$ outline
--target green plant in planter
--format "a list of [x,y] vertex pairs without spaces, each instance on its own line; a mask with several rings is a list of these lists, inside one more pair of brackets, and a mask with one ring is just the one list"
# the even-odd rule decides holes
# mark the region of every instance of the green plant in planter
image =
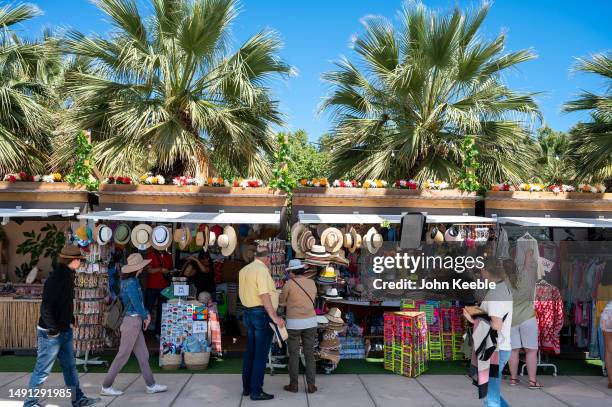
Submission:
[[77,136],[75,141],[76,145],[75,150],[75,159],[73,167],[69,174],[65,177],[66,181],[72,185],[84,186],[89,190],[97,190],[100,182],[92,176],[93,166],[94,168],[92,152],[93,147],[89,141],[85,131],[80,131]]
[[458,189],[468,192],[480,192],[482,188],[476,173],[480,165],[477,160],[477,157],[479,153],[475,145],[474,137],[466,136],[462,142],[461,149],[464,156],[464,166],[459,176],[459,181],[457,184]]
[[274,156],[274,160],[275,166],[272,171],[272,177],[270,181],[270,187],[281,190],[289,194],[290,194],[295,187],[297,183],[294,177],[289,173],[290,149],[288,136],[282,133],[278,135],[277,144],[278,142],[278,148]]
[[31,232],[24,232],[23,234],[27,239],[17,246],[16,253],[23,255],[30,255],[30,260],[17,267],[15,273],[20,279],[24,279],[31,269],[37,266],[41,258],[51,258],[54,266],[60,252],[66,241],[65,235],[62,231],[58,230],[56,224],[48,224],[41,228],[40,233],[36,233],[33,229]]

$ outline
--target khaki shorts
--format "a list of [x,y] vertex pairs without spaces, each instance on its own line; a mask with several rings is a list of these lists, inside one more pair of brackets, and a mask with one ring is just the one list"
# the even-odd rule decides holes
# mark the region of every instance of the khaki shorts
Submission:
[[527,349],[538,349],[538,327],[536,318],[533,317],[511,328],[511,343],[512,349],[518,349],[522,348]]

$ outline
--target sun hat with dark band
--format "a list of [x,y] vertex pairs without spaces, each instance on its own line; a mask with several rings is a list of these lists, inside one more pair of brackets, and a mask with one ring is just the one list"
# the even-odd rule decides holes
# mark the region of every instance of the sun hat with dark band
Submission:
[[67,259],[83,259],[84,257],[81,253],[80,249],[76,246],[70,244],[63,247],[60,252],[59,257]]

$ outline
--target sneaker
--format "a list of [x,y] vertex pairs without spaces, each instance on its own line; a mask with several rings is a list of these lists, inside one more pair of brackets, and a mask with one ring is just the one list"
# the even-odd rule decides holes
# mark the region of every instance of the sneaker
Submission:
[[113,387],[107,387],[109,388],[102,387],[100,394],[100,395],[105,396],[120,396],[124,393],[122,391],[114,389]]
[[77,407],[89,407],[94,406],[101,401],[101,398],[89,398],[85,396],[84,396],[74,405]]
[[154,384],[154,385],[146,387],[146,392],[147,394],[151,394],[165,392],[167,391],[167,387],[166,385]]

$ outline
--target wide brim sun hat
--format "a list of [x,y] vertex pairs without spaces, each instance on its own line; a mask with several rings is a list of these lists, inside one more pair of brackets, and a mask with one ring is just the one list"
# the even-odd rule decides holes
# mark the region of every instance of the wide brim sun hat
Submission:
[[351,227],[350,231],[352,238],[352,245],[349,249],[350,254],[351,253],[356,253],[354,252],[360,248],[361,248],[362,242],[362,238],[361,236],[354,227]]
[[140,250],[145,250],[151,247],[152,241],[151,243],[152,227],[147,224],[140,224],[132,229],[131,235],[131,239],[133,246]]
[[291,230],[291,246],[295,253],[296,257],[303,257],[303,252],[299,244],[299,240],[301,233],[307,230],[307,226],[298,222],[292,225]]
[[444,240],[447,242],[459,242],[463,241],[462,235],[461,232],[457,226],[452,226],[448,228],[444,234]]
[[161,251],[167,250],[167,248],[171,245],[172,241],[172,237],[169,228],[163,225],[159,225],[153,228],[151,242],[154,249]]
[[324,246],[320,245],[313,245],[310,249],[310,251],[306,252],[306,256],[313,257],[328,258],[329,256]]
[[363,239],[365,243],[366,249],[372,254],[376,254],[382,245],[383,240],[382,239],[382,235],[373,227],[371,227],[366,234]]
[[344,242],[344,238],[341,231],[334,227],[329,227],[322,232],[321,237],[321,245],[323,245],[328,252],[333,253],[338,252],[341,248]]
[[224,256],[228,257],[233,253],[236,248],[237,244],[237,235],[234,228],[228,224],[223,230],[223,234],[217,238],[217,245],[221,248],[221,252]]
[[134,253],[127,257],[127,264],[121,267],[121,272],[126,274],[138,271],[144,268],[151,263],[150,259],[145,260],[140,253]]
[[184,226],[175,231],[174,235],[174,239],[178,244],[179,249],[183,251],[187,249],[190,245],[193,237],[190,227]]

